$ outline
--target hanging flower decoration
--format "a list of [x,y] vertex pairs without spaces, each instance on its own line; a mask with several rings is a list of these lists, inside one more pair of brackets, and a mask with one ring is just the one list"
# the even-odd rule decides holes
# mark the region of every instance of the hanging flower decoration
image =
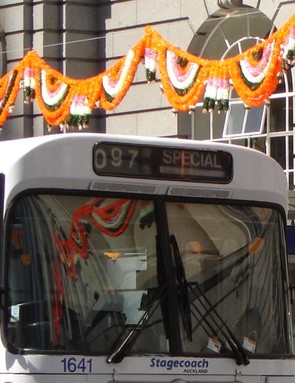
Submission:
[[133,49],[129,51],[127,55],[120,60],[111,68],[103,73],[100,79],[102,85],[100,95],[100,105],[103,109],[107,110],[111,110],[118,106],[126,94],[130,87],[132,83],[137,70],[139,64],[143,55],[144,49],[144,40],[141,40]]
[[285,39],[284,44],[282,44],[282,54],[281,52],[284,62],[284,68],[289,70],[289,66],[293,66],[295,63],[294,59],[295,55],[295,27],[291,26],[289,33]]
[[75,95],[71,104],[70,109],[70,114],[66,122],[66,126],[73,127],[78,126],[79,130],[87,128],[88,126],[91,113],[91,109],[89,108],[89,104],[88,97],[85,95]]
[[171,84],[178,95],[183,95],[187,94],[193,85],[197,77],[199,70],[198,64],[189,61],[183,57],[177,57],[173,51],[167,50],[166,53],[166,68],[168,77]]
[[44,70],[40,70],[40,96],[46,109],[52,111],[56,111],[65,100],[67,95],[69,91],[69,86],[65,83],[61,81],[56,77],[49,74]]
[[203,112],[210,112],[214,109],[216,103],[218,112],[224,111],[228,110],[229,104],[230,81],[229,80],[228,70],[223,66],[222,61],[218,63],[217,62],[214,69],[211,69],[211,72],[207,81],[206,80],[206,85],[203,104]]
[[[163,48],[159,50],[158,54],[159,58],[159,69],[161,77],[161,89],[166,96],[171,106],[177,111],[185,111],[193,109],[195,105],[200,99],[204,91],[207,68],[202,66],[203,60],[197,59],[192,55],[168,44],[164,44]],[[159,39],[160,35],[154,35]]]
[[0,80],[0,126],[2,126],[13,109],[14,104],[17,97],[18,91],[19,75],[17,70],[12,70],[14,71],[9,72],[3,77]]
[[154,82],[156,79],[156,71],[158,59],[158,56],[157,47],[154,47],[153,42],[153,32],[152,28],[148,26],[145,30],[145,42],[144,55],[144,59],[143,61],[145,65],[146,77],[148,83]]
[[203,96],[203,110],[207,112],[216,109],[220,112],[228,110],[230,89],[234,87],[238,95],[247,107],[256,107],[268,102],[282,77],[283,73],[295,64],[295,15],[284,26],[262,42],[234,57],[223,60],[207,60],[184,51],[168,42],[157,32],[148,25],[145,29],[145,35],[127,54],[106,71],[88,79],[73,79],[60,73],[45,63],[35,51],[31,51],[9,72],[0,79],[0,126],[2,126],[12,111],[20,89],[22,89],[25,104],[35,100],[49,126],[74,127],[87,128],[92,110],[99,107],[111,111],[120,104],[131,86],[140,63],[144,63],[147,83],[155,82],[158,68],[160,87],[174,111],[192,111]]
[[37,102],[38,106],[49,125],[57,126],[65,122],[68,118],[70,111],[70,105],[75,94],[75,90],[74,86],[71,87],[64,77],[59,74],[59,73],[48,68],[41,69],[42,68],[37,68],[36,79],[36,90],[35,88]]
[[252,91],[258,89],[264,80],[268,72],[269,67],[271,63],[271,57],[270,57],[273,52],[274,43],[267,45],[262,51],[262,49],[252,54],[253,60],[257,61],[257,65],[253,64],[246,58],[240,61],[239,64],[241,72],[241,75],[245,82]]
[[238,60],[230,67],[230,74],[233,84],[239,95],[247,106],[252,107],[259,106],[264,102],[268,101],[270,96],[275,90],[278,84],[282,67],[283,58],[279,53],[279,46],[274,39],[271,43],[261,43],[253,49],[251,49]]
[[21,83],[21,88],[23,89],[24,97],[24,103],[29,103],[34,100],[35,96],[35,76],[34,69],[29,67],[25,67],[23,75],[23,79]]
[[157,56],[157,52],[155,50],[148,48],[145,49],[144,59],[146,72],[146,76],[148,83],[154,82],[156,79]]

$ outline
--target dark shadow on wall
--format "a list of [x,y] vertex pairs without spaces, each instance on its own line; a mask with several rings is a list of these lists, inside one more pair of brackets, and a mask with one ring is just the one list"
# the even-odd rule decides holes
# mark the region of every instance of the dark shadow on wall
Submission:
[[[69,77],[82,79],[91,77],[103,72],[106,68],[106,62],[108,58],[106,56],[106,25],[105,21],[111,17],[112,0],[97,1],[97,0],[66,1],[60,0],[58,6],[59,23],[60,27],[59,39],[60,45],[57,47],[48,47],[44,52],[47,58],[56,57],[55,62],[59,71]],[[106,112],[101,109],[93,109],[91,115],[89,125],[87,132],[95,132],[106,133]],[[50,133],[60,133],[60,127],[54,127]],[[75,128],[70,131],[79,132],[79,128]],[[53,61],[49,63],[53,67]]]
[[7,71],[7,65],[6,40],[5,36],[4,29],[0,23],[0,77],[2,77]]

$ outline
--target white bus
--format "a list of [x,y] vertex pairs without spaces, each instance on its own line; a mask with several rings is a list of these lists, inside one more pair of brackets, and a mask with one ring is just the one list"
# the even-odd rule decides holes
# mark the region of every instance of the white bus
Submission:
[[285,173],[274,160],[259,152],[236,146],[186,140],[76,133],[0,142],[1,228],[1,313],[0,383],[122,383],[186,381],[193,382],[294,383],[295,365],[287,267],[285,234],[287,203],[287,191]]

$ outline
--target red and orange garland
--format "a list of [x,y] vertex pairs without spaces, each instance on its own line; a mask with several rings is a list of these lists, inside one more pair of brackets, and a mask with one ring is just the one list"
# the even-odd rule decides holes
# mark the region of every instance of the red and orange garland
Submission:
[[3,126],[13,108],[20,89],[24,92],[24,100],[27,104],[35,99],[42,114],[50,126],[73,127],[86,128],[93,109],[98,107],[107,110],[112,110],[120,104],[130,87],[140,63],[144,63],[148,84],[156,79],[156,72],[158,67],[160,86],[170,104],[175,111],[192,111],[203,96],[203,111],[210,111],[215,108],[220,111],[228,109],[230,88],[233,87],[246,106],[251,107],[259,106],[268,101],[270,97],[275,90],[284,72],[295,64],[295,15],[286,24],[267,39],[235,57],[224,60],[206,60],[175,47],[168,42],[157,32],[148,26],[145,30],[145,36],[122,58],[113,66],[102,73],[90,78],[81,80],[66,77],[46,64],[35,51],[30,51],[18,65],[0,79],[0,126]]

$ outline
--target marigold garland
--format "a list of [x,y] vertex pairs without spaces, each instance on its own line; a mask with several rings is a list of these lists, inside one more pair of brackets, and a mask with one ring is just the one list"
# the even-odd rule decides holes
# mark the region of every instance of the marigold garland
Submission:
[[149,26],[145,27],[145,36],[129,51],[127,55],[119,60],[110,68],[94,77],[80,80],[68,77],[51,68],[33,49],[9,72],[0,79],[0,126],[3,126],[14,106],[20,89],[22,89],[25,103],[36,101],[41,113],[50,126],[87,128],[92,110],[99,107],[111,111],[120,104],[132,84],[139,64],[144,63],[148,83],[155,82],[158,68],[159,72],[160,87],[174,111],[192,111],[203,96],[203,111],[211,111],[215,108],[219,111],[228,110],[230,89],[232,85],[247,107],[257,107],[268,101],[282,77],[283,73],[295,64],[295,16],[292,16],[284,26],[262,42],[234,57],[224,60],[206,60],[175,47]]

